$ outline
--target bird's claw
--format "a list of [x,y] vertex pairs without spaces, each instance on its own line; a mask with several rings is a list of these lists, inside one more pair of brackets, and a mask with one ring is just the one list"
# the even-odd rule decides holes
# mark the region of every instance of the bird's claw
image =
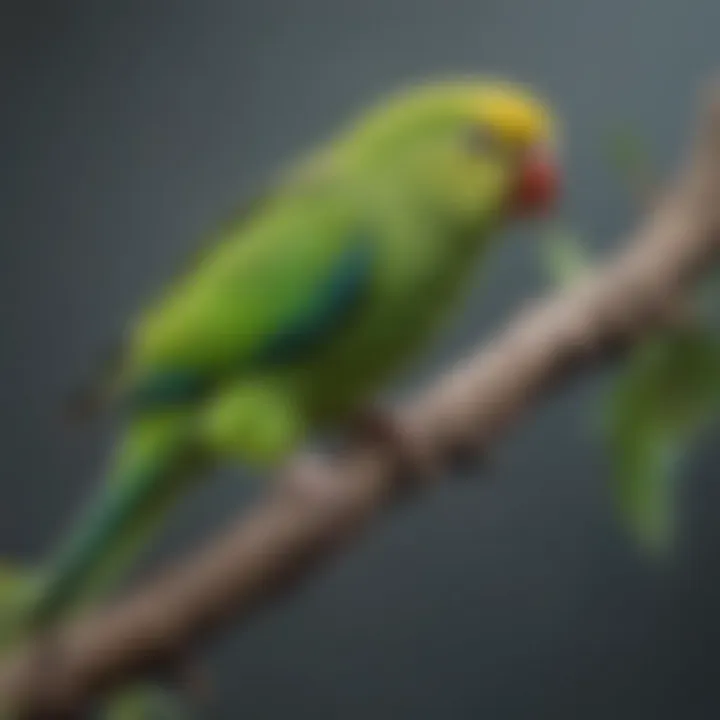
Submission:
[[399,490],[407,489],[411,481],[427,483],[436,479],[441,472],[439,459],[430,445],[412,431],[406,423],[402,422],[397,413],[385,408],[375,406],[366,409],[356,415],[351,427],[351,438],[357,442],[370,442],[385,448],[392,456],[396,465]]

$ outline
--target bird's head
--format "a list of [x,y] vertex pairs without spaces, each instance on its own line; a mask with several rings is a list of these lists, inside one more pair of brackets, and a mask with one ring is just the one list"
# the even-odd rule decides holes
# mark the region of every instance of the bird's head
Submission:
[[388,179],[386,184],[404,187],[459,221],[491,220],[548,213],[558,200],[560,173],[556,151],[557,131],[555,120],[549,107],[525,88],[510,83],[493,81],[460,81],[421,85],[392,97],[365,116],[350,134],[350,146],[357,161],[378,171],[376,176]]

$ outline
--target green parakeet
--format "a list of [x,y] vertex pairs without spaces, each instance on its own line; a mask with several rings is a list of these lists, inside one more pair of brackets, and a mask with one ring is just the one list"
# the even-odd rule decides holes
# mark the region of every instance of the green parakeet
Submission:
[[287,458],[311,432],[340,423],[361,406],[423,346],[458,297],[474,262],[510,218],[548,209],[556,194],[558,175],[551,149],[557,132],[551,110],[526,89],[502,82],[471,80],[421,85],[389,97],[343,129],[335,138],[283,172],[271,191],[212,235],[193,263],[130,327],[99,390],[126,417],[126,427],[99,495],[67,542],[22,587],[7,578],[3,583],[8,618],[14,635],[49,625],[109,589],[181,492],[217,462],[232,459],[251,466],[272,467]]

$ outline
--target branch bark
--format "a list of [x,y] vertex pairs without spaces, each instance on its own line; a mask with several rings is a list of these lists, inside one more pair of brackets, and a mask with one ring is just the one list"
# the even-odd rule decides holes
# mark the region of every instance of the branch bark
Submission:
[[[393,445],[370,438],[333,458],[296,460],[251,513],[205,547],[126,599],[85,616],[57,630],[51,638],[39,638],[10,657],[0,669],[0,707],[15,719],[71,717],[106,688],[170,665],[187,656],[208,633],[230,620],[244,620],[253,609],[308,575],[313,566],[329,557],[397,497],[400,487],[406,495],[420,489],[430,474],[408,478]],[[415,448],[416,467],[447,467],[462,449],[486,450],[546,392],[581,369],[637,341],[667,321],[669,311],[715,259],[720,241],[720,91],[714,90],[701,115],[701,121],[686,162],[652,212],[626,242],[616,258],[589,278],[550,299],[535,303],[483,351],[463,363],[422,396],[398,411],[397,420],[406,448]]]

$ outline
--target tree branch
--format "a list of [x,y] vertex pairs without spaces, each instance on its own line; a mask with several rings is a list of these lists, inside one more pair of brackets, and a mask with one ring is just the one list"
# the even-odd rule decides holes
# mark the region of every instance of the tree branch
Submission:
[[[370,439],[333,458],[295,461],[251,514],[205,547],[126,599],[81,618],[57,630],[51,638],[39,638],[10,657],[0,671],[0,704],[13,718],[70,717],[104,689],[173,664],[191,652],[208,633],[231,620],[244,620],[254,608],[296,583],[362,529],[377,512],[396,498],[399,488],[410,494],[424,483],[401,472],[403,466],[392,444]],[[706,105],[689,159],[668,190],[614,260],[589,278],[546,301],[535,303],[482,352],[463,363],[422,396],[399,410],[396,421],[407,446],[416,450],[416,467],[447,467],[460,451],[471,447],[479,452],[493,444],[542,394],[588,365],[640,339],[666,322],[669,310],[716,257],[720,223],[720,93],[716,92]]]

